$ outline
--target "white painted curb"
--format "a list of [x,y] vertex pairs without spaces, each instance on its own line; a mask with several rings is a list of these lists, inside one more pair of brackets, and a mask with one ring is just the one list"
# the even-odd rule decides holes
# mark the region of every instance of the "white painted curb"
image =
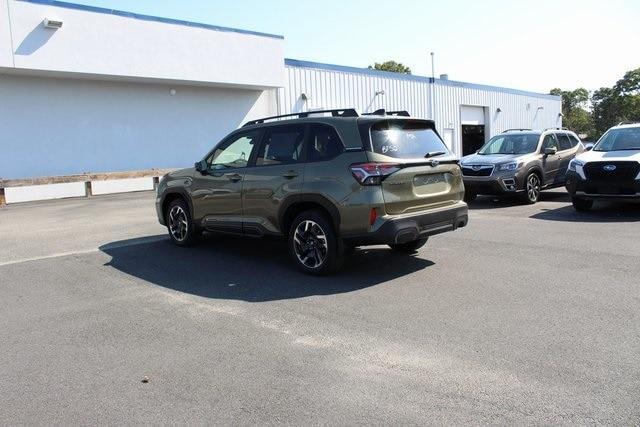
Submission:
[[154,184],[153,177],[143,177],[139,178],[132,178],[112,180],[95,181],[91,181],[92,195],[100,195],[120,193],[139,191],[152,190],[154,189]]
[[40,185],[13,187],[5,188],[5,200],[7,204],[33,201],[77,197],[86,197],[85,182],[73,182],[71,183],[64,183]]

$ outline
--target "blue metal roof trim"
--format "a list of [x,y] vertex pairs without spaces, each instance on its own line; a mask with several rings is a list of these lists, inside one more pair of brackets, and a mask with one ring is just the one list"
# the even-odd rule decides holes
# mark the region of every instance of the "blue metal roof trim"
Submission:
[[[393,78],[403,80],[416,81],[428,83],[432,80],[429,77],[397,73],[372,69],[329,64],[285,58],[285,65],[303,68],[313,68],[334,71],[346,72],[376,76]],[[484,90],[496,90],[507,93],[545,98],[560,101],[560,96],[539,93],[509,88],[450,80],[444,80],[435,78],[435,82],[438,84]]]
[[64,8],[112,15],[136,19],[140,20],[157,22],[205,29],[224,32],[230,32],[279,39],[284,39],[284,36],[258,32],[254,31],[231,28],[196,22],[139,14],[131,12],[85,5],[55,0],[20,0],[25,2],[37,4]]
[[369,75],[381,77],[386,77],[399,79],[425,82],[429,82],[431,78],[409,74],[404,74],[378,70],[371,69],[321,63],[285,58],[285,65],[306,68],[314,68],[334,71],[338,71]]
[[465,87],[482,90],[489,90],[500,91],[505,93],[551,99],[557,101],[561,101],[561,97],[559,96],[528,91],[497,86],[488,85],[464,82],[457,81],[453,80],[449,80],[435,79],[440,84],[458,87]]

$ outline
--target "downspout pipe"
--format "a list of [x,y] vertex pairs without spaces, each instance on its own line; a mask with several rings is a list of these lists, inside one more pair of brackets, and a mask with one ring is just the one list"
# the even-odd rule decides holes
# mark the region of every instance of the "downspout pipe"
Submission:
[[435,105],[434,99],[435,95],[434,84],[435,86],[435,73],[434,56],[435,56],[434,52],[430,52],[431,60],[431,76],[429,80],[429,88],[430,92],[429,97],[429,108],[430,118],[435,122],[436,119],[434,107]]

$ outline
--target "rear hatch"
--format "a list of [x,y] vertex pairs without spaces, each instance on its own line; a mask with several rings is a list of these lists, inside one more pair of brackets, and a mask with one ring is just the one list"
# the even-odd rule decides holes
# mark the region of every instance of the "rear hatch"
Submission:
[[461,172],[457,159],[444,143],[436,131],[433,121],[409,119],[393,119],[389,118],[360,125],[361,136],[370,161],[384,164],[393,172],[384,178],[381,183],[386,212],[393,215],[410,213],[452,205],[462,200],[464,193]]

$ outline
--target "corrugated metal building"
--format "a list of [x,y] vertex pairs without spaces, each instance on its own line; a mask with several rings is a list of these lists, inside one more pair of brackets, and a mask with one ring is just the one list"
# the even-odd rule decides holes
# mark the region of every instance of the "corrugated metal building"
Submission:
[[[129,13],[53,0],[0,0],[0,179],[0,201],[3,188],[36,182],[32,178],[120,172],[124,173],[155,169],[179,168],[192,165],[228,132],[257,117],[324,108],[355,108],[364,113],[379,109],[406,110],[416,117],[433,117],[446,143],[459,155],[474,150],[491,136],[507,128],[541,128],[562,126],[560,97],[501,88],[371,70],[285,59],[283,36]],[[21,201],[38,198],[31,188],[22,192]],[[81,184],[73,191],[84,192]]]
[[441,79],[431,79],[427,77],[408,75],[365,69],[285,59],[286,76],[285,87],[279,90],[279,107],[281,114],[327,108],[340,108],[352,106],[363,112],[369,112],[382,108],[389,110],[406,110],[414,116],[434,119],[441,134],[451,149],[461,155],[476,151],[476,145],[507,129],[520,128],[542,129],[562,126],[561,103],[560,97],[517,90]]

